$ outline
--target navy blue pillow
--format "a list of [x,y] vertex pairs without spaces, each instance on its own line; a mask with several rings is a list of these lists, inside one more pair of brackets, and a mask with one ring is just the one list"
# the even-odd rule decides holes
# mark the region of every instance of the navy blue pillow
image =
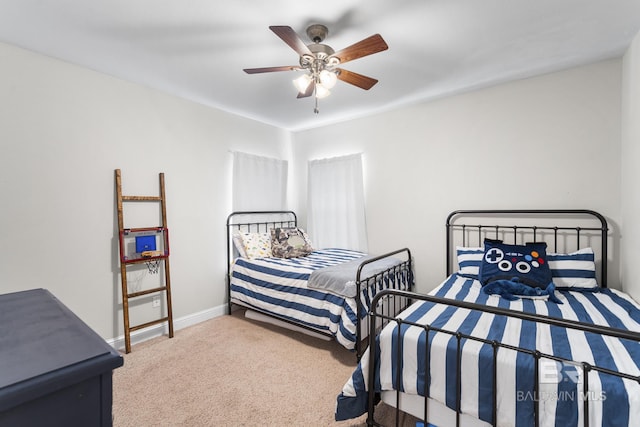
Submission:
[[496,280],[510,280],[517,277],[521,283],[544,289],[552,282],[552,275],[547,260],[546,249],[547,245],[543,242],[529,243],[522,245],[513,245],[505,244],[498,240],[485,239],[484,245],[485,249],[483,258],[479,273],[479,280],[484,285]]

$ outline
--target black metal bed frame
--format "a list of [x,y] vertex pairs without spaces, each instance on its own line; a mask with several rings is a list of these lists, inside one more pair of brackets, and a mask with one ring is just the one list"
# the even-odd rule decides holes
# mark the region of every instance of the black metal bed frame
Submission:
[[[567,253],[566,245],[560,245],[571,233],[575,234],[575,249],[580,249],[582,241],[595,236],[598,240],[600,248],[599,254],[601,260],[599,282],[600,287],[607,287],[608,236],[608,227],[606,219],[599,213],[592,210],[580,209],[556,209],[554,210],[457,210],[450,213],[446,220],[446,272],[448,277],[453,271],[455,249],[454,232],[459,229],[462,239],[462,246],[468,246],[470,238],[475,237],[475,241],[480,247],[485,237],[496,239],[512,236],[514,244],[523,243],[527,241],[544,241],[548,243],[551,251],[559,252],[563,250]],[[541,225],[527,225],[504,222],[500,224],[486,224],[477,222],[473,224],[456,224],[456,218],[482,217],[486,220],[487,216],[515,219],[515,217],[536,218],[541,221]],[[569,226],[551,225],[542,223],[546,220],[560,217],[565,218],[583,218],[594,220],[599,226]]]
[[[390,290],[382,292],[375,297],[371,305],[370,317],[384,324],[395,322],[399,332],[402,324],[422,327],[427,335],[431,332],[441,332],[455,337],[457,342],[456,355],[457,364],[456,405],[456,426],[460,426],[462,385],[461,372],[461,341],[466,339],[478,341],[493,347],[493,426],[497,425],[497,365],[496,361],[498,349],[503,348],[527,354],[534,358],[534,418],[532,425],[539,426],[539,374],[538,361],[543,358],[559,362],[567,362],[583,368],[583,395],[587,397],[589,392],[588,371],[596,371],[634,381],[640,382],[640,377],[626,373],[614,371],[582,361],[568,360],[549,354],[487,340],[461,333],[406,321],[378,312],[376,307],[379,300],[397,298],[414,301],[424,301],[473,310],[597,334],[640,342],[640,333],[533,314],[506,309],[416,293]],[[501,230],[508,230],[515,235],[524,230],[535,235],[550,233],[557,242],[559,233],[574,232],[579,246],[582,233],[596,233],[601,240],[600,251],[602,256],[601,265],[600,286],[606,286],[607,243],[608,231],[606,219],[599,213],[587,210],[459,210],[451,213],[447,218],[447,275],[452,273],[451,253],[455,248],[452,237],[454,226],[465,231],[479,232],[478,240],[482,241],[482,234],[488,231],[500,235]],[[453,220],[462,216],[473,217],[478,215],[505,216],[544,218],[555,216],[575,218],[582,217],[594,218],[600,225],[592,227],[538,226],[525,225],[507,226],[502,223],[497,225],[460,224]],[[379,397],[370,389],[368,399],[368,409],[367,426],[381,426],[375,419],[375,407]],[[369,351],[368,385],[375,384],[377,358],[376,351]],[[589,399],[583,399],[584,417],[584,426],[589,426]],[[369,336],[369,348],[375,348],[376,333],[372,329]],[[427,398],[425,398],[422,420],[426,426],[428,421]],[[429,367],[429,340],[425,340],[425,366]],[[395,410],[396,427],[401,413],[398,404]],[[424,396],[429,396],[429,382],[425,380]],[[400,402],[400,391],[395,391],[395,403]],[[399,355],[402,350],[400,344],[397,349]],[[397,383],[396,390],[401,389]]]
[[[242,230],[252,232],[265,232],[272,228],[281,227],[294,227],[298,226],[297,215],[292,211],[237,211],[232,213],[227,217],[226,226],[227,250],[227,271],[226,278],[228,315],[232,312],[231,285],[231,269],[234,258],[233,234],[234,230]],[[409,289],[413,288],[413,275],[411,251],[407,248],[403,248],[374,257],[369,258],[360,264],[356,273],[356,295],[362,295],[362,289],[367,289],[384,276],[395,277],[400,271],[407,271],[409,275]],[[359,361],[366,348],[367,341],[363,340],[363,320],[369,308],[363,306],[360,299],[357,299],[356,346],[356,356]],[[404,261],[388,269],[368,277],[362,277],[362,270],[369,264],[394,255],[400,255]],[[260,313],[283,322],[332,338],[331,334],[259,309],[251,307],[251,310],[259,311]],[[384,308],[385,313],[394,315],[406,308],[408,304],[402,305],[393,305],[389,300]],[[247,308],[246,306],[236,303],[237,305]],[[394,286],[398,283],[394,281]]]

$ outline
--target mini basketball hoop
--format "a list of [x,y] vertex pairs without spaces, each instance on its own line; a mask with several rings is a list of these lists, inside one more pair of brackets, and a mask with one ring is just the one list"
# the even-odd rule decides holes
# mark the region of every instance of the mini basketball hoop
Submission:
[[156,260],[152,260],[146,261],[146,263],[147,267],[150,274],[154,274],[158,273],[160,264],[160,259],[154,259]]

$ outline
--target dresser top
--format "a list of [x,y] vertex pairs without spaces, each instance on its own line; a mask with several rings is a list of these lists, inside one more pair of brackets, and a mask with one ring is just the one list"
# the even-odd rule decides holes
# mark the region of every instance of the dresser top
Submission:
[[48,291],[44,289],[31,290],[0,295],[0,399],[4,388],[23,383],[72,367],[90,364],[100,365],[96,369],[104,370],[106,365],[112,369],[123,364],[122,357],[107,343]]

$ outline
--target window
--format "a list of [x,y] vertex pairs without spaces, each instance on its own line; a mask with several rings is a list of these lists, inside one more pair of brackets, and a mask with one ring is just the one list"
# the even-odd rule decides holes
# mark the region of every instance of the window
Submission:
[[287,172],[287,161],[237,152],[233,152],[232,204],[233,211],[285,210],[286,202]]
[[365,215],[362,155],[357,154],[347,156],[318,160],[309,161],[308,168],[308,231],[315,247],[320,248],[336,247],[367,252],[368,248]]

